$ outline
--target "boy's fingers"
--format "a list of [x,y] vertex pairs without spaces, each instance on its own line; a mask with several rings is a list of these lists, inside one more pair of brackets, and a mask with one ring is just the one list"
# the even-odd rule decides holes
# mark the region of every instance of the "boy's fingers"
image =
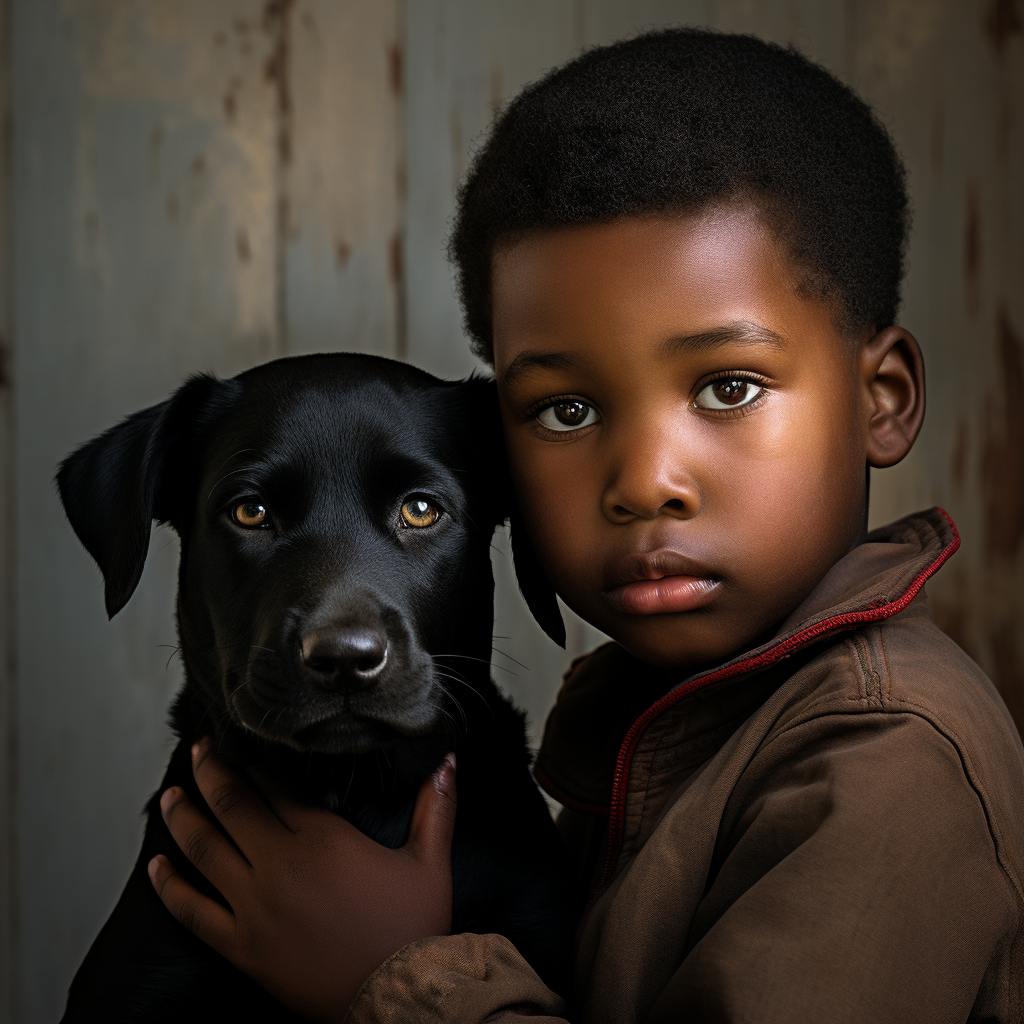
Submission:
[[171,787],[162,794],[160,801],[161,813],[174,840],[182,851],[202,874],[231,902],[233,893],[249,873],[250,868],[244,858],[232,844],[195,805],[181,787]]
[[237,772],[227,766],[211,752],[209,740],[203,740],[192,746],[193,773],[200,790],[211,810],[240,849],[248,856],[252,845],[265,845],[266,841],[283,830],[283,825],[252,786]]
[[202,941],[212,947],[227,958],[232,959],[235,931],[235,917],[224,907],[200,893],[178,873],[167,857],[159,855],[151,860],[148,866],[148,874],[159,898],[174,917]]
[[450,862],[451,844],[455,821],[457,801],[455,777],[455,754],[450,752],[439,770],[422,785],[414,808],[407,847],[414,855],[423,860]]

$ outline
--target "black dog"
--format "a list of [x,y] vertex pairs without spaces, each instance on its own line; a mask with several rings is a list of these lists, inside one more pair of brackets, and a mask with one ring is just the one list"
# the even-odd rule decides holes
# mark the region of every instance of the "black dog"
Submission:
[[[495,464],[501,443],[492,385],[480,379],[448,384],[401,363],[369,356],[323,355],[277,360],[228,380],[194,376],[168,401],[130,417],[70,455],[58,473],[59,492],[74,530],[103,571],[108,614],[121,610],[140,581],[153,519],[171,524],[181,538],[177,624],[187,680],[172,709],[171,723],[180,740],[159,790],[176,783],[205,808],[192,776],[189,746],[206,734],[227,761],[262,773],[298,801],[335,810],[377,841],[394,848],[405,842],[417,789],[453,748],[458,755],[458,807],[453,847],[454,931],[498,932],[508,937],[551,985],[564,988],[573,925],[559,842],[543,800],[529,776],[523,721],[489,679],[494,596],[489,551],[493,530],[509,511],[508,488]],[[201,890],[213,893],[172,840],[152,798],[142,850],[126,888],[71,985],[65,1021],[286,1020],[290,1014],[169,916],[150,886],[145,865],[161,851]],[[556,605],[530,558],[517,558],[524,593],[551,633],[562,628]]]

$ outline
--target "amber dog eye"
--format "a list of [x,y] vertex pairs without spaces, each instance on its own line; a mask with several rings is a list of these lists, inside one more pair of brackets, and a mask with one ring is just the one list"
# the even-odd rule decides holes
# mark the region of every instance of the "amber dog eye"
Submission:
[[440,510],[423,497],[409,498],[401,507],[401,514],[405,524],[410,527],[423,528],[431,526],[440,516]]
[[264,525],[267,518],[267,510],[263,504],[255,501],[248,501],[240,504],[233,509],[233,517],[235,522],[246,528],[256,528]]

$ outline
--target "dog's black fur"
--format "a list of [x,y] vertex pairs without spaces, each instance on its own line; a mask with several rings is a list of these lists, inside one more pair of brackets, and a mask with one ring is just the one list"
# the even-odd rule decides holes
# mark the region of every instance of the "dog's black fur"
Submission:
[[[108,614],[119,612],[139,584],[154,519],[171,524],[181,538],[177,623],[187,681],[172,708],[171,723],[180,740],[159,790],[179,784],[205,809],[192,775],[189,746],[209,734],[221,756],[305,804],[330,808],[388,847],[404,844],[417,789],[453,748],[458,756],[458,806],[453,846],[454,930],[505,934],[550,984],[565,989],[573,920],[557,833],[530,776],[522,717],[498,692],[489,676],[493,606],[490,543],[494,528],[510,511],[493,386],[480,379],[448,384],[404,364],[370,356],[322,355],[277,360],[228,380],[194,376],[169,401],[136,414],[76,451],[61,466],[57,484],[72,527],[103,570]],[[72,983],[64,1021],[287,1020],[290,1014],[169,916],[150,885],[145,865],[161,851],[198,887],[215,894],[175,845],[152,797],[143,847],[123,894]],[[550,633],[562,629],[553,594],[520,546],[516,565],[527,600]],[[414,495],[442,510],[429,527],[406,527],[400,509]],[[246,502],[266,507],[266,520],[257,528],[242,527],[233,511]]]

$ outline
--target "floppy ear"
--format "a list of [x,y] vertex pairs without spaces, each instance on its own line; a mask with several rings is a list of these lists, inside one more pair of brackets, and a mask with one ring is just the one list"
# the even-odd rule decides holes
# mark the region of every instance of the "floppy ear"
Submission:
[[517,504],[513,503],[512,511],[509,517],[511,545],[515,570],[521,592],[534,618],[548,636],[564,650],[566,645],[566,631],[553,588],[544,574],[523,525]]
[[96,561],[104,577],[106,610],[110,618],[124,607],[139,583],[148,551],[152,520],[171,523],[179,533],[193,496],[196,464],[188,465],[190,443],[208,417],[214,394],[234,391],[231,384],[206,374],[190,378],[169,400],[132,415],[76,450],[61,465],[56,480],[66,515],[80,541]]
[[471,376],[461,384],[469,397],[472,416],[469,422],[485,425],[478,435],[484,438],[487,468],[491,476],[491,489],[495,510],[494,523],[499,526],[507,519],[510,525],[510,536],[515,572],[521,592],[532,614],[545,633],[564,650],[566,641],[565,628],[553,588],[544,575],[522,523],[507,464],[495,381]]

